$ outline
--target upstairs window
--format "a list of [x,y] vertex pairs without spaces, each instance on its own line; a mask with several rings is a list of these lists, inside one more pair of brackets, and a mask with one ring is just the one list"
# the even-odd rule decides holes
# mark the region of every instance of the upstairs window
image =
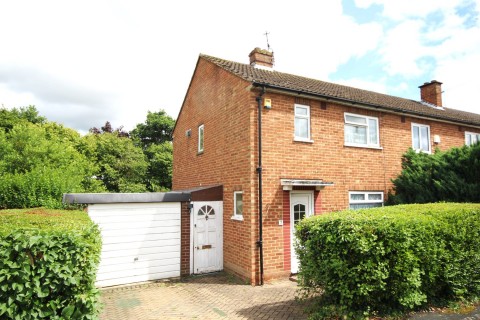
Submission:
[[378,118],[346,113],[344,114],[345,120],[345,145],[349,146],[370,147],[379,147],[379,133]]
[[295,104],[295,120],[294,125],[295,129],[294,136],[295,140],[304,141],[310,141],[310,106]]
[[198,127],[198,153],[203,153],[204,149],[204,126],[203,124]]
[[468,146],[472,145],[476,143],[480,142],[480,135],[479,133],[465,132],[465,144]]
[[430,143],[430,128],[428,125],[424,125],[412,123],[412,148],[418,152],[424,152],[429,153],[431,152]]
[[383,207],[383,192],[366,192],[350,191],[349,194],[349,201],[350,209],[363,209],[377,207]]

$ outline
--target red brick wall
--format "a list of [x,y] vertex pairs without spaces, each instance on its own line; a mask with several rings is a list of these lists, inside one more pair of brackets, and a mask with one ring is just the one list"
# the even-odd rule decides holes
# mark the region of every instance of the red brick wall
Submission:
[[188,202],[182,202],[181,205],[181,276],[186,276],[190,274],[190,210]]
[[[293,142],[295,97],[267,92],[264,97],[272,100],[272,109],[262,111],[263,165],[263,223],[264,267],[266,280],[288,274],[290,266],[289,192],[283,191],[279,180],[283,178],[308,179],[321,179],[335,184],[315,193],[315,213],[319,214],[349,208],[348,191],[383,191],[386,197],[392,186],[391,179],[397,176],[401,169],[401,155],[412,145],[411,122],[430,125],[431,143],[433,150],[433,135],[440,135],[441,143],[437,146],[442,150],[464,144],[464,131],[478,131],[449,124],[329,103],[323,109],[319,101],[301,99],[296,101],[310,106],[312,143]],[[258,283],[258,249],[255,244],[258,239],[258,179],[255,169],[257,165],[257,105],[255,99],[258,93],[246,82],[200,58],[187,95],[174,134],[173,190],[193,187],[220,184],[224,186],[224,268],[229,271]],[[381,149],[356,148],[344,146],[344,112],[378,117]],[[244,221],[230,220],[233,213],[233,191],[244,191]],[[205,152],[197,155],[197,129],[200,124],[205,124]],[[185,137],[185,131],[191,128],[191,138]],[[278,220],[283,220],[283,226],[279,225]]]
[[[251,99],[250,84],[200,58],[197,68],[200,72],[194,74],[183,106],[176,125],[174,135],[173,190],[177,190],[199,186],[224,185],[224,268],[246,279],[252,279],[254,271],[252,269],[254,259],[252,251],[256,251],[254,232],[255,226],[251,224],[252,216],[251,209],[253,186],[252,176],[255,176],[251,139],[251,127],[256,125],[251,123],[256,106],[255,100]],[[244,221],[232,220],[233,210],[233,191],[243,191],[244,213]],[[197,155],[198,127],[204,123],[204,152]],[[191,129],[191,137],[186,137],[185,132]]]
[[[264,111],[263,122],[263,141],[264,205],[269,209],[264,218],[265,273],[267,278],[282,274],[278,270],[290,271],[290,222],[289,193],[282,190],[280,179],[285,178],[308,179],[322,179],[328,182],[333,182],[335,186],[328,186],[320,191],[320,195],[315,200],[315,214],[345,209],[349,207],[348,191],[384,191],[385,198],[392,187],[391,179],[397,176],[401,170],[401,156],[412,144],[411,123],[428,124],[430,128],[432,151],[436,147],[443,150],[464,144],[464,130],[459,131],[459,127],[455,125],[407,117],[402,121],[402,116],[327,103],[326,111],[321,109],[319,101],[302,100],[302,103],[310,105],[311,119],[311,136],[313,143],[299,142],[293,141],[294,123],[294,110],[295,98],[278,94],[267,94],[266,98],[272,99],[272,110]],[[380,144],[383,149],[370,149],[344,146],[344,112],[377,117],[379,121]],[[441,143],[437,146],[433,142],[433,135],[441,136]],[[278,219],[283,219],[283,226],[278,225]]]

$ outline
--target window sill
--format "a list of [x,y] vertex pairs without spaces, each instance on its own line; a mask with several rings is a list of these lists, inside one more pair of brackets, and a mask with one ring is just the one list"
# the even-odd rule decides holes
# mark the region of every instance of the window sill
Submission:
[[297,142],[310,143],[314,143],[314,141],[309,139],[306,139],[294,138],[294,140],[292,141]]
[[429,151],[420,149],[415,149],[413,150],[417,153],[420,153],[431,154],[431,151],[427,150]]
[[231,217],[231,220],[239,221],[243,221],[243,219],[244,221],[243,216],[237,215],[235,215]]
[[198,151],[197,153],[197,157],[199,155],[201,155],[205,152],[203,151]]
[[345,143],[344,146],[347,147],[361,148],[370,149],[383,150],[383,147],[377,146],[360,145],[350,144]]

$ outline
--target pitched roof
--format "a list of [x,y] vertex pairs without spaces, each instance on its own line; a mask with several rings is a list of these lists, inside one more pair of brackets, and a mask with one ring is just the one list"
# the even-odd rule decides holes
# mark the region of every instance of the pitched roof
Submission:
[[474,113],[448,108],[439,108],[423,102],[388,95],[342,85],[271,70],[267,70],[253,67],[249,65],[201,54],[200,57],[237,76],[256,85],[310,95],[335,100],[342,102],[353,103],[386,110],[423,117],[439,119],[476,126],[480,126],[480,115]]

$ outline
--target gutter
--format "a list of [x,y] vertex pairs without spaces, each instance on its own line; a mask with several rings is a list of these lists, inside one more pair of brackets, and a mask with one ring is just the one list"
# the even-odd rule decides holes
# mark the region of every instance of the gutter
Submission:
[[389,109],[384,106],[371,104],[361,103],[351,100],[334,97],[325,95],[309,93],[306,92],[263,83],[253,81],[253,86],[256,87],[269,88],[268,92],[285,94],[296,97],[300,96],[314,100],[330,102],[336,102],[342,105],[351,106],[364,109],[379,111],[392,114],[410,116],[420,119],[432,120],[455,125],[463,125],[475,128],[480,129],[480,124],[466,121],[456,120],[446,120],[445,118],[428,115],[410,110],[402,109]]

